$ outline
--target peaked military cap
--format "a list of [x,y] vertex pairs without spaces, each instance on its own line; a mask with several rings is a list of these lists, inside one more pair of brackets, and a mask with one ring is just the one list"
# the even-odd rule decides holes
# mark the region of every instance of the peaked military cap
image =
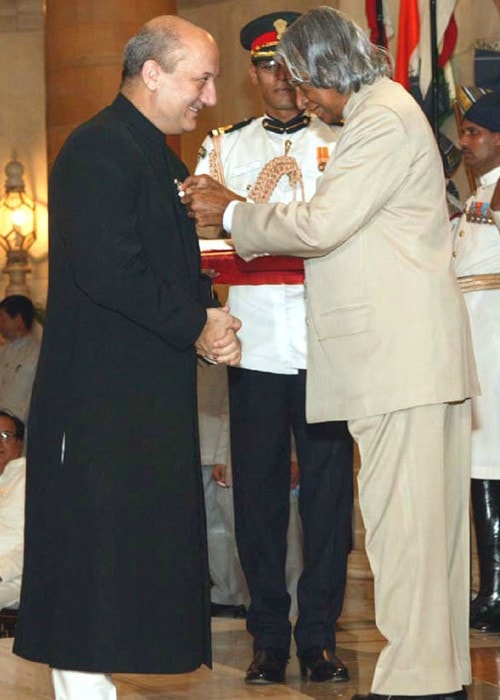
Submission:
[[463,118],[469,121],[492,132],[500,132],[500,92],[489,92],[478,98],[465,113]]
[[253,61],[265,60],[273,57],[275,54],[276,47],[286,30],[301,14],[296,12],[284,11],[286,12],[275,12],[258,17],[246,24],[242,29],[240,33],[240,42],[243,48],[250,51],[252,60]]

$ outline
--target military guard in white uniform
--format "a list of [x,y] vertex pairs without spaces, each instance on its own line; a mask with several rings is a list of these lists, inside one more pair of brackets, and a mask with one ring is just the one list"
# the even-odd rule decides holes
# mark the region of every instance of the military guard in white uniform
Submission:
[[[348,680],[348,670],[335,654],[335,624],[343,605],[347,558],[351,543],[352,475],[352,442],[345,421],[308,425],[305,418],[306,346],[306,317],[303,271],[275,270],[259,275],[259,284],[242,284],[230,287],[229,298],[230,311],[241,319],[242,362],[229,373],[231,434],[237,547],[251,596],[246,626],[254,639],[254,657],[244,680],[249,683],[283,682],[291,639],[290,600],[284,579],[290,499],[290,437],[293,430],[301,473],[299,506],[304,532],[305,566],[298,585],[298,618],[294,633],[302,673],[319,682]],[[267,114],[229,127],[214,130],[202,144],[196,174],[209,174],[249,201],[289,202],[311,198],[335,145],[341,126],[329,126],[298,108],[295,92],[288,84],[284,70],[273,58],[280,35],[300,15],[290,12],[277,12],[255,19],[241,30],[240,41],[251,54],[250,79],[261,91]]]
[[471,627],[486,632],[500,632],[500,183],[500,92],[484,94],[465,112],[460,143],[463,151],[464,161],[474,169],[480,180],[476,193],[467,201],[464,212],[456,229],[454,247],[457,274],[468,307],[478,372],[481,386],[482,395],[473,399],[472,470],[471,494],[480,570],[480,590],[471,605]]

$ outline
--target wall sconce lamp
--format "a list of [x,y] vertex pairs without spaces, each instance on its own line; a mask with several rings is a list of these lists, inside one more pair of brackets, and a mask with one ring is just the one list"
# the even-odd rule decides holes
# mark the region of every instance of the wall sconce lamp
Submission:
[[31,270],[28,260],[28,251],[36,239],[35,210],[35,205],[32,199],[26,195],[23,177],[24,167],[13,155],[13,159],[6,165],[5,170],[7,177],[5,184],[5,195],[0,201],[0,246],[6,251],[7,257],[6,264],[2,272],[8,275],[9,281],[5,291],[5,295],[16,294],[30,295],[30,291],[26,281],[26,276]]

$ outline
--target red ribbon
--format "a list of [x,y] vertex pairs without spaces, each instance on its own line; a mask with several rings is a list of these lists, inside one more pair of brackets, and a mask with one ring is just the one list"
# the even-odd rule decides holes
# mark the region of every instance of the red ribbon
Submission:
[[240,285],[286,284],[304,284],[304,268],[303,259],[286,256],[265,256],[246,262],[233,251],[206,251],[201,253],[202,268],[214,270],[216,274],[213,281],[217,284]]

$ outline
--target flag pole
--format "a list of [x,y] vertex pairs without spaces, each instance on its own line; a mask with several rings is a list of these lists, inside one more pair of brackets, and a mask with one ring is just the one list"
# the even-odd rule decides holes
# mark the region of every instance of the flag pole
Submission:
[[383,7],[383,0],[376,0],[376,13],[377,35],[377,45],[387,48],[387,43],[386,39],[384,22]]
[[[457,98],[453,102],[453,109],[457,130],[459,138],[461,134],[463,120]],[[464,164],[468,184],[471,195],[477,190],[477,184],[473,172],[470,166],[466,164]]]
[[431,125],[436,138],[437,139],[439,131],[439,107],[438,103],[439,87],[439,67],[438,63],[439,59],[438,53],[437,36],[436,4],[436,0],[430,0],[430,16],[431,50],[431,65],[432,69],[431,90]]

